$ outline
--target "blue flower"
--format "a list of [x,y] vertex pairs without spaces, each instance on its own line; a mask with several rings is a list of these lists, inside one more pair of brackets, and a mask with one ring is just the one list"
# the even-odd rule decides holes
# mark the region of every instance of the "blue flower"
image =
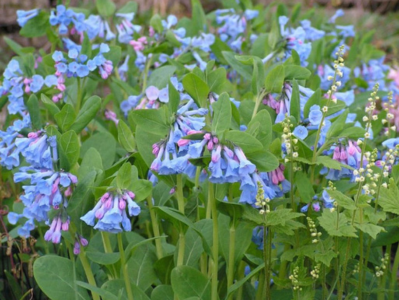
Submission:
[[300,125],[298,126],[294,129],[293,134],[300,139],[303,140],[308,136],[308,131],[305,126]]
[[323,116],[323,113],[322,113],[319,105],[312,105],[309,112],[309,120],[311,124],[311,125],[318,126],[319,126]]
[[24,27],[29,20],[35,17],[39,14],[39,9],[31,9],[33,10],[25,11],[21,10],[17,10],[17,21],[20,27]]

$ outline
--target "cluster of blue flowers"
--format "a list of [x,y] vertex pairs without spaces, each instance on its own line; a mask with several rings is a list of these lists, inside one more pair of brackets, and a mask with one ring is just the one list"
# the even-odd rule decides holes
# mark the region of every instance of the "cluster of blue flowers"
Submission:
[[88,59],[87,55],[79,53],[78,49],[73,48],[68,51],[68,56],[69,60],[65,58],[63,53],[60,51],[55,51],[52,56],[52,57],[56,64],[55,65],[57,71],[56,75],[60,76],[62,73],[68,77],[78,77],[82,78],[88,76],[90,72],[95,70],[98,68],[100,74],[103,79],[106,79],[112,73],[113,67],[112,62],[106,59],[103,54],[108,52],[111,50],[107,44],[101,44],[99,48],[98,54],[92,59]]
[[30,185],[24,185],[23,187],[25,194],[20,197],[25,207],[22,214],[18,214],[11,212],[8,215],[10,223],[14,224],[21,218],[26,218],[27,220],[24,225],[19,228],[18,232],[20,236],[28,237],[31,230],[35,229],[34,221],[42,221],[49,222],[49,218],[48,214],[52,208],[59,212],[53,220],[51,227],[47,235],[48,240],[52,240],[55,244],[60,241],[60,228],[66,228],[65,224],[69,222],[65,210],[67,206],[67,198],[71,196],[74,186],[77,182],[77,177],[69,173],[54,170],[53,163],[58,160],[56,136],[48,137],[45,132],[40,131],[29,133],[28,137],[16,138],[15,144],[16,146],[15,153],[21,154],[25,159],[29,166],[20,167],[19,171],[14,174],[14,180],[16,183],[21,182],[30,181]]
[[126,206],[130,217],[140,215],[141,209],[133,199],[135,198],[135,194],[130,191],[125,191],[121,194],[108,192],[103,195],[97,203],[94,208],[81,217],[81,220],[90,226],[94,226],[94,229],[115,233],[122,232],[123,230],[127,231],[131,231],[131,222],[126,213]]

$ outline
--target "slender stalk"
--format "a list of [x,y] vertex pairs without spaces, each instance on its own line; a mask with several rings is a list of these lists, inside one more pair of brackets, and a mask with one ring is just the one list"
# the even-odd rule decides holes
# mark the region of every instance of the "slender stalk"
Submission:
[[177,181],[177,188],[176,195],[178,202],[178,208],[180,212],[184,214],[184,209],[185,203],[184,205],[183,187],[182,178],[182,174],[178,174],[176,175]]
[[178,255],[177,260],[177,266],[179,266],[183,265],[184,260],[185,248],[185,236],[183,232],[180,232],[179,235]]
[[82,83],[80,78],[78,78],[77,81],[77,96],[76,105],[75,110],[76,108],[76,113],[77,115],[79,111],[81,106],[82,100]]
[[[229,257],[227,273],[227,290],[231,285],[232,287],[234,279],[235,251],[235,247],[236,231],[234,226],[233,224],[230,228],[230,233],[229,231],[230,236],[229,245]],[[233,299],[233,295],[231,294],[228,298],[228,300],[232,300]]]
[[[158,221],[155,213],[153,209],[152,198],[151,194],[147,199],[147,204],[149,209],[152,226],[154,234],[154,237],[158,237],[160,236],[160,231]],[[163,257],[163,253],[161,241],[159,238],[155,239],[155,242],[158,260],[159,259]]]
[[[386,286],[387,274],[388,276],[389,270],[389,265],[384,271],[383,269],[383,274],[381,279],[380,281],[380,285],[378,291],[377,299],[380,300],[385,300]],[[391,244],[389,244],[386,249],[386,253],[391,253]]]
[[257,97],[255,101],[255,105],[252,115],[251,119],[253,119],[256,115],[263,97],[265,95],[264,92],[261,92]]
[[[177,189],[176,194],[178,202],[178,208],[180,212],[184,214],[184,205],[185,207],[183,191],[182,175],[178,174],[177,176],[176,174],[177,182]],[[183,265],[185,248],[185,236],[183,232],[179,232],[179,242],[178,251],[177,266]]]
[[[79,254],[79,257],[83,267],[85,273],[89,284],[95,287],[96,287],[96,282],[93,274],[91,268],[89,261],[87,259],[84,249],[81,248],[81,250]],[[100,296],[95,292],[91,291],[93,300],[100,300]]]
[[347,240],[347,245],[344,260],[343,269],[342,273],[341,282],[338,289],[338,295],[337,299],[342,299],[346,281],[347,263],[349,258],[349,254],[351,242],[351,238],[348,237]]
[[[113,249],[111,244],[108,232],[101,231],[102,241],[103,241],[104,249],[105,253],[113,253]],[[109,275],[110,280],[111,279],[117,277],[118,279],[119,275],[118,272],[116,270],[115,265],[111,265],[113,273],[112,275]]]
[[[67,247],[69,253],[69,257],[72,262],[73,270],[73,281],[76,282],[76,266],[75,255],[74,255],[72,247],[70,243],[66,240],[65,239],[65,243]],[[75,294],[75,299],[79,298],[78,297],[77,290],[76,288],[74,292]]]
[[256,299],[254,300],[263,300],[266,298],[264,298],[265,280],[265,273],[263,272],[261,272],[259,276],[258,286],[256,295]]
[[101,231],[101,234],[104,247],[105,253],[113,253],[113,251],[109,237],[108,232]]
[[[244,278],[245,266],[245,264],[242,260],[239,265],[238,272],[238,280]],[[241,286],[238,290],[236,300],[242,300],[243,294],[243,286]]]
[[394,261],[391,272],[391,277],[390,282],[389,295],[388,299],[390,300],[394,300],[395,298],[395,288],[397,284],[397,276],[399,265],[399,245],[398,245],[395,256]]
[[267,240],[266,244],[264,243],[264,255],[267,255],[263,258],[265,258],[265,300],[271,300],[271,289],[270,285],[271,277],[271,270],[272,242],[272,234],[271,229],[270,227],[266,227],[265,229],[264,227],[264,232],[263,237],[264,235],[264,241]]
[[216,201],[214,197],[214,188],[213,183],[209,182],[208,187],[209,191],[208,200],[211,206],[213,226],[213,247],[212,251],[213,255],[212,274],[211,300],[218,300],[218,254],[219,250],[218,248],[219,244],[218,221],[217,209],[216,205]]
[[[362,298],[362,294],[363,278],[362,280],[363,273],[363,269],[364,249],[364,235],[363,231],[360,230],[359,233],[359,241],[360,245],[359,258],[359,270],[358,289],[358,300],[361,300]],[[363,212],[362,208],[359,208],[360,222],[361,225],[363,221]]]
[[128,274],[127,269],[126,259],[124,250],[122,238],[122,234],[120,233],[117,234],[118,246],[121,258],[121,266],[123,271],[123,275],[126,289],[128,297],[129,300],[133,300],[133,294]]

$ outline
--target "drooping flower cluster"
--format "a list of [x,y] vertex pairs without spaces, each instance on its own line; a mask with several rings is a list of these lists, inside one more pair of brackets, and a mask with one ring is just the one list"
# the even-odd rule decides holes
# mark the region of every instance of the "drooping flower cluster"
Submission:
[[123,230],[128,231],[132,231],[131,222],[126,212],[126,207],[130,217],[140,215],[141,209],[134,200],[135,194],[130,191],[125,191],[121,194],[112,192],[108,192],[103,195],[97,203],[94,208],[81,217],[81,220],[90,226],[94,226],[94,229],[114,233],[122,232]]

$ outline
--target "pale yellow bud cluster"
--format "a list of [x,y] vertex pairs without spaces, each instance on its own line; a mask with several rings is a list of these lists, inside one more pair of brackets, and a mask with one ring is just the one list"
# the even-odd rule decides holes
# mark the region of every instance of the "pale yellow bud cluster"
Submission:
[[384,275],[384,273],[388,265],[390,259],[389,254],[390,253],[385,253],[384,257],[382,258],[381,259],[381,265],[375,267],[376,272],[375,274],[377,278],[378,278]]
[[315,280],[319,278],[320,270],[321,265],[319,264],[318,263],[315,267],[310,273],[313,279],[315,279]]
[[316,244],[317,243],[320,241],[320,238],[322,234],[321,232],[318,232],[316,226],[314,222],[311,218],[307,217],[307,221],[311,237],[312,237],[312,243]]
[[269,198],[265,198],[263,186],[262,186],[261,182],[258,181],[257,184],[257,192],[255,205],[260,208],[259,213],[263,215],[270,212],[270,207],[268,203],[270,202],[270,200]]
[[293,272],[289,277],[293,286],[293,290],[297,290],[301,291],[302,289],[299,285],[299,268],[298,266],[294,268]]

